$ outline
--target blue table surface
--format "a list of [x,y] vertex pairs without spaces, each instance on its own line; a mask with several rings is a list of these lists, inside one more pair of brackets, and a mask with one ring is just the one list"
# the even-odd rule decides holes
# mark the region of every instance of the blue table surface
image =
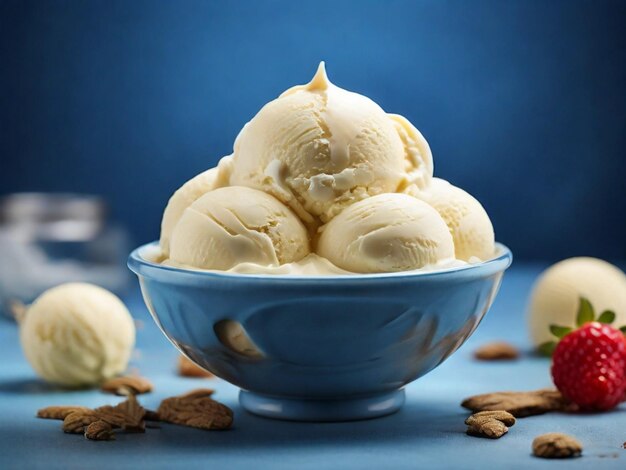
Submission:
[[[91,442],[80,436],[63,434],[58,421],[36,419],[34,414],[38,408],[55,404],[78,404],[92,407],[118,402],[119,398],[93,391],[61,391],[37,380],[20,351],[16,325],[0,320],[0,342],[4,356],[0,366],[0,468],[197,468],[201,467],[226,469],[291,468],[474,468],[486,466],[497,468],[586,468],[592,465],[607,468],[626,468],[626,451],[622,446],[626,438],[626,405],[609,413],[590,415],[549,414],[522,419],[499,441],[470,437],[465,434],[464,420],[469,413],[458,405],[466,396],[498,390],[528,390],[550,386],[549,361],[527,354],[517,362],[479,362],[472,359],[472,351],[489,340],[504,339],[527,351],[529,347],[527,336],[525,309],[531,285],[545,265],[516,263],[505,275],[501,290],[490,312],[468,342],[436,370],[407,386],[407,404],[398,414],[369,421],[334,423],[291,423],[258,418],[242,410],[237,401],[237,388],[219,379],[199,379],[179,378],[175,373],[177,353],[153,323],[137,292],[125,299],[138,322],[137,350],[131,365],[155,384],[155,391],[139,399],[146,407],[156,408],[161,399],[203,386],[217,389],[216,398],[235,410],[235,423],[232,431],[210,432],[165,424],[159,429],[148,429],[145,434],[119,434],[114,442]],[[545,432],[563,432],[576,436],[584,444],[584,457],[575,460],[551,461],[535,458],[530,453],[532,438]]]

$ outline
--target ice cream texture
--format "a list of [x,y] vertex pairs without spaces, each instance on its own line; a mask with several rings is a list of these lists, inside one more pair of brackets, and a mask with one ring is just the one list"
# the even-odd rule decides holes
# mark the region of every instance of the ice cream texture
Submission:
[[354,272],[367,273],[403,271],[417,269],[454,259],[454,246],[452,237],[445,223],[434,208],[417,199],[403,194],[382,194],[361,201],[350,206],[326,225],[319,240],[318,253],[343,269]]
[[162,255],[159,259],[169,266],[250,274],[333,275],[437,269],[487,259],[495,255],[493,227],[483,207],[469,194],[433,176],[433,157],[427,141],[409,120],[400,115],[387,113],[377,104],[365,96],[342,89],[329,81],[323,61],[310,83],[292,87],[264,106],[241,130],[235,141],[232,155],[221,160],[217,168],[208,170],[185,183],[171,198],[163,215],[160,244]]
[[134,322],[126,307],[114,294],[94,285],[82,283],[70,283],[55,287],[45,292],[29,307],[20,323],[20,339],[25,356],[38,375],[47,381],[64,386],[75,387],[93,385],[112,377],[125,371],[135,342],[135,331]]
[[207,269],[228,270],[241,263],[253,263],[271,266],[275,266],[299,260],[310,253],[308,234],[303,224],[289,208],[272,196],[263,192],[245,187],[229,186],[208,192],[193,203],[185,210],[173,231],[170,244],[170,258],[173,262]]
[[588,257],[577,257],[558,262],[545,271],[540,277],[533,288],[528,309],[528,320],[531,337],[534,345],[538,346],[555,338],[550,332],[550,325],[576,328],[576,316],[581,296],[588,299],[598,315],[605,310],[612,310],[616,316],[613,324],[619,327],[626,325],[626,274],[612,264],[599,259]]
[[169,256],[169,246],[172,233],[176,225],[180,219],[185,209],[202,196],[210,191],[227,185],[230,177],[230,169],[232,162],[232,156],[227,156],[221,159],[217,167],[211,168],[195,176],[180,187],[172,196],[168,202],[162,218],[160,243],[164,256]]
[[337,87],[329,81],[322,63],[313,79],[307,84],[291,88],[263,107],[259,112],[240,132],[234,146],[232,184],[254,187],[272,194],[289,206],[307,223],[327,222],[350,204],[377,194],[393,192],[414,181],[407,181],[410,177],[425,184],[432,175],[432,160],[425,140],[407,128],[411,125],[396,116],[391,117],[369,98]]
[[465,191],[452,185],[446,181],[438,178],[433,178],[432,182],[427,191],[418,192],[418,197],[436,209],[447,225],[453,237],[456,258],[465,261],[470,261],[473,257],[484,261],[492,256],[495,250],[495,238],[492,224],[484,208],[478,201]]

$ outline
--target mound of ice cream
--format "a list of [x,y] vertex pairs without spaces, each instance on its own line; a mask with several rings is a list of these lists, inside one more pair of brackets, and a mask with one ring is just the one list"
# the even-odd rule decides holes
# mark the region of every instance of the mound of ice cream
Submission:
[[126,307],[114,294],[94,285],[83,283],[69,283],[52,288],[45,292],[29,307],[20,323],[20,339],[25,356],[39,376],[52,383],[73,387],[91,385],[101,382],[125,371],[135,342],[135,329],[133,320]]
[[171,198],[162,218],[161,245],[163,263],[180,267],[248,273],[305,274],[344,274],[436,269],[487,259],[495,254],[494,234],[490,220],[482,206],[472,196],[440,179],[434,179],[431,149],[421,133],[403,116],[388,113],[367,97],[340,88],[329,82],[323,61],[309,84],[292,87],[267,104],[242,129],[235,141],[233,155],[222,159],[217,168],[208,170],[187,182]]
[[432,162],[424,140],[424,155],[419,155],[419,145],[412,142],[418,135],[412,137],[401,119],[390,118],[379,106],[367,97],[344,90],[330,83],[322,63],[313,79],[308,85],[293,87],[263,107],[253,119],[244,127],[235,141],[231,184],[253,187],[270,193],[291,207],[306,223],[327,222],[352,203],[377,194],[393,192],[408,184],[408,176],[418,179],[413,173],[422,173],[423,184],[427,183],[432,174]]
[[427,204],[403,194],[381,194],[358,202],[348,207],[325,226],[318,243],[318,253],[340,267],[348,271],[363,273],[392,272],[409,270],[437,265],[440,261],[454,259],[454,243],[450,232],[444,221],[435,209]]
[[170,199],[162,217],[161,230],[160,245],[164,255],[168,256],[171,236],[174,229],[186,208],[206,193],[215,189],[228,185],[230,177],[230,168],[232,161],[232,156],[226,156],[220,160],[217,167],[209,169],[197,175],[188,181],[175,192]]
[[170,243],[170,260],[174,263],[208,269],[228,270],[242,263],[251,263],[276,266],[301,259],[310,252],[308,234],[303,224],[289,208],[272,196],[261,191],[245,187],[231,186],[210,191],[196,200],[183,212],[172,233]]
[[469,261],[473,258],[486,259],[493,255],[494,247],[494,231],[490,220],[486,212],[480,203],[468,193],[444,180],[434,177],[428,190],[417,193],[417,197],[423,200],[436,209],[447,225],[453,237],[456,258],[465,261]]
[[547,269],[539,278],[533,288],[528,309],[528,319],[532,341],[536,347],[555,339],[550,330],[551,325],[576,328],[576,317],[581,296],[590,301],[597,315],[606,310],[613,311],[616,316],[613,324],[620,327],[626,324],[626,274],[618,268],[603,260],[587,257],[578,257],[561,261]]

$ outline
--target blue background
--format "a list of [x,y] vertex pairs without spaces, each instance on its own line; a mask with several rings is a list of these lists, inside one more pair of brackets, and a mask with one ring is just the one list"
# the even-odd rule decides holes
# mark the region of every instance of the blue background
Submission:
[[161,213],[170,194],[183,182],[230,152],[238,130],[260,107],[289,86],[309,81],[320,59],[326,60],[330,77],[336,84],[369,96],[389,111],[407,116],[428,138],[435,158],[436,174],[468,190],[484,203],[493,220],[499,240],[510,245],[518,258],[550,260],[584,254],[614,259],[626,259],[626,2],[596,1],[374,1],[254,2],[144,1],[80,1],[0,2],[0,193],[29,190],[72,191],[102,194],[109,200],[115,218],[128,225],[137,244],[157,238]]

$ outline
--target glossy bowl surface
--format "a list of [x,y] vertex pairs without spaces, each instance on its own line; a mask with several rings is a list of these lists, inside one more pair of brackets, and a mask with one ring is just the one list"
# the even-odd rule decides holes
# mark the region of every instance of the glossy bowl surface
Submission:
[[497,244],[497,257],[485,262],[433,272],[319,276],[253,275],[190,270],[164,266],[150,260],[149,254],[159,245],[153,243],[137,248],[129,257],[129,268],[138,275],[145,302],[157,324],[174,345],[197,364],[241,388],[240,402],[247,410],[264,416],[290,420],[331,421],[369,418],[388,414],[400,408],[404,400],[404,386],[433,369],[453,353],[473,332],[493,302],[505,270],[512,263],[512,253],[503,245]]

